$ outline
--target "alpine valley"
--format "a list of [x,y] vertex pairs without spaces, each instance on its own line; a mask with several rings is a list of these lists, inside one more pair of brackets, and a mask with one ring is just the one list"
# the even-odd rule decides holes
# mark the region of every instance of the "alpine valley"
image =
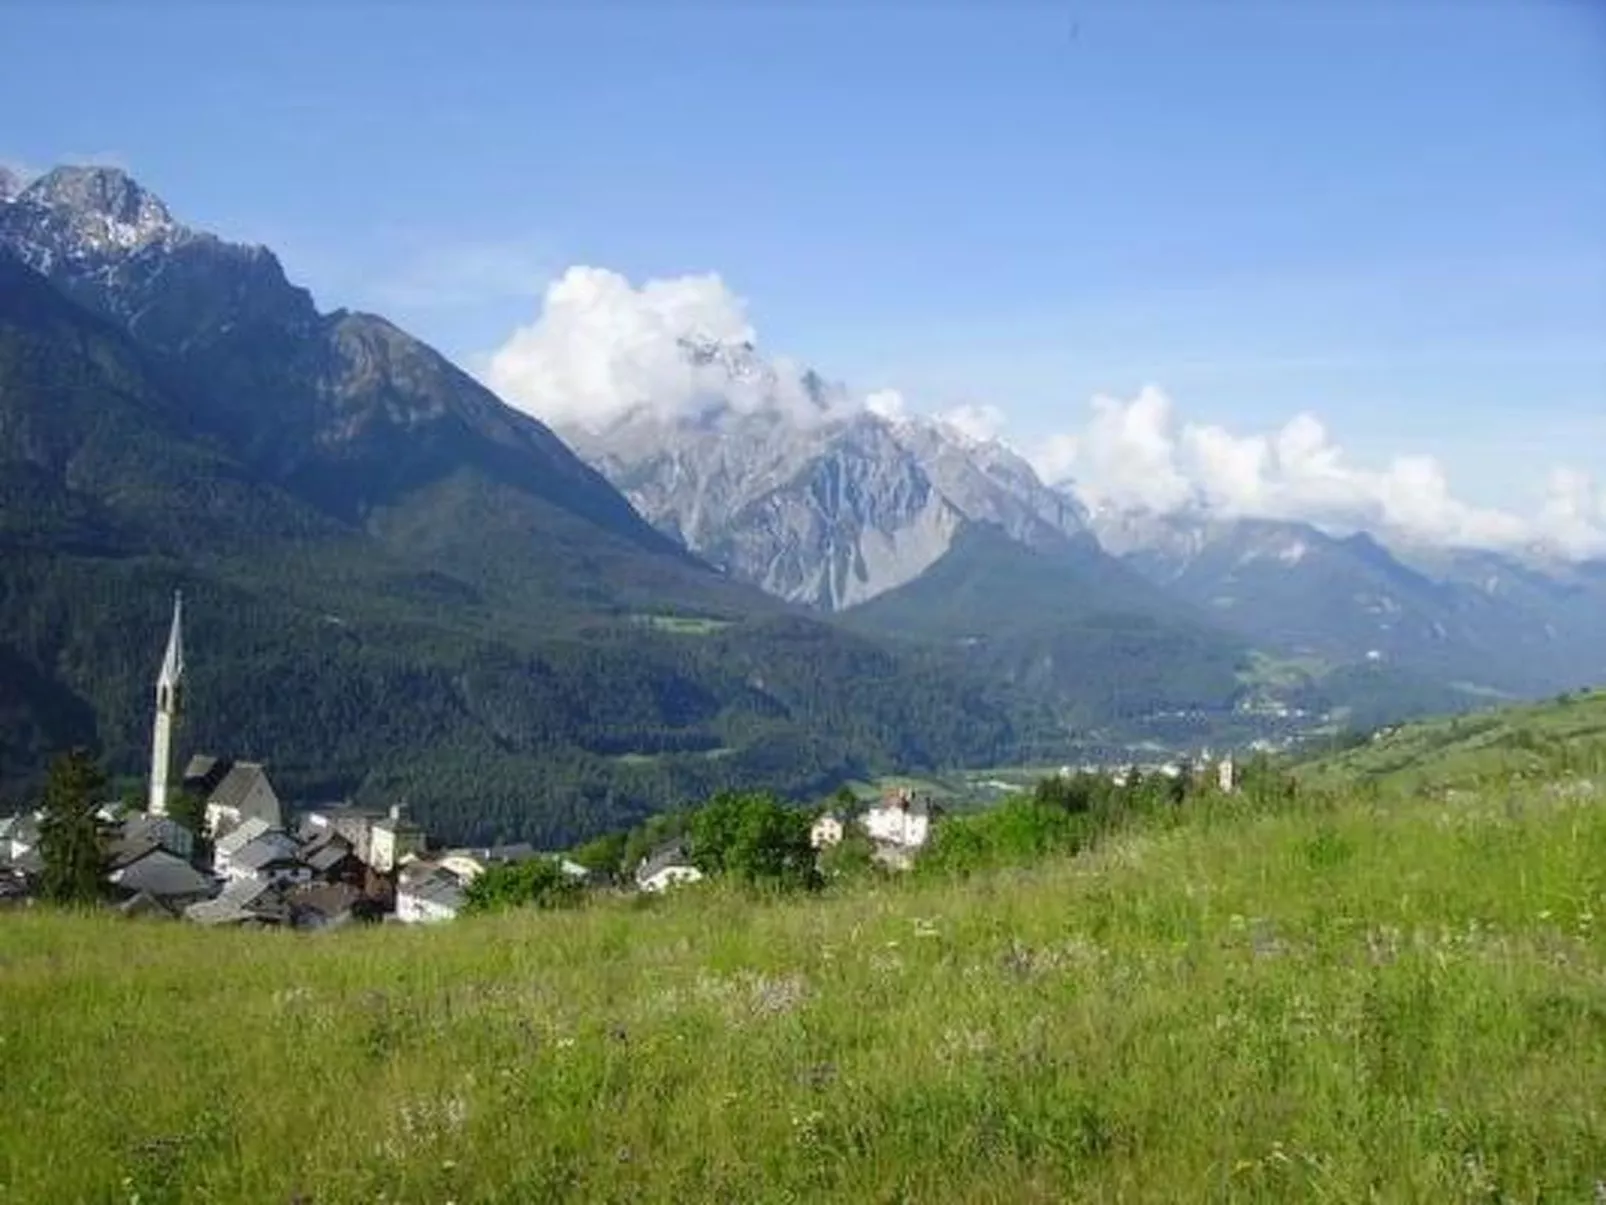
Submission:
[[1161,516],[1088,510],[1071,484],[1046,484],[1014,451],[932,420],[874,413],[813,372],[792,374],[748,347],[687,338],[683,353],[708,385],[706,405],[676,416],[648,407],[598,429],[548,429],[379,316],[317,309],[269,251],[190,229],[119,169],[62,167],[0,197],[0,793],[31,789],[50,750],[87,742],[118,772],[137,772],[146,756],[149,689],[174,589],[184,590],[191,651],[187,748],[265,759],[292,798],[406,798],[429,829],[453,840],[568,842],[724,786],[761,784],[800,798],[887,773],[1125,754],[1138,742],[1190,747],[1466,707],[1491,697],[1545,694],[1606,677],[1606,566],[1458,550],[1393,548],[1367,534],[1190,512]]

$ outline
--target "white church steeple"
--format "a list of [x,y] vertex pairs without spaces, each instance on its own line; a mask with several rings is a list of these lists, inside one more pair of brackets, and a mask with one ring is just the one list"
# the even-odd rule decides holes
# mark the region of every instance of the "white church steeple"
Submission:
[[173,619],[169,639],[156,686],[156,702],[148,810],[151,815],[167,815],[173,758],[172,739],[182,713],[184,659],[182,631],[182,597],[175,592]]

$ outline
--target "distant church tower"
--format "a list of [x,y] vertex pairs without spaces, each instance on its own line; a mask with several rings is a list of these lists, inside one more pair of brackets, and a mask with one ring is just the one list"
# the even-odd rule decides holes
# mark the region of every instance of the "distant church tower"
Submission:
[[149,814],[160,816],[167,815],[173,760],[172,739],[182,713],[184,657],[181,621],[182,598],[175,592],[173,619],[169,639],[156,686],[156,706],[149,790]]

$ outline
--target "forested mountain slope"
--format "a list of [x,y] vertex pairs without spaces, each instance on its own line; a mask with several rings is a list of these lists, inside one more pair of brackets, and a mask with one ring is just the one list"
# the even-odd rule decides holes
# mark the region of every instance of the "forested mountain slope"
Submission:
[[78,739],[99,745],[117,772],[140,773],[147,752],[150,686],[173,588],[184,587],[193,653],[185,746],[264,758],[292,798],[349,793],[410,800],[425,822],[448,838],[565,840],[725,784],[756,781],[801,792],[877,768],[1010,756],[1048,731],[1044,715],[926,652],[894,651],[790,614],[781,603],[724,578],[655,531],[540,424],[514,413],[435,354],[377,318],[318,314],[263,250],[236,248],[178,227],[121,173],[101,170],[50,175],[0,211],[0,420],[0,654],[9,670],[0,691],[0,791],[24,794],[49,750]]

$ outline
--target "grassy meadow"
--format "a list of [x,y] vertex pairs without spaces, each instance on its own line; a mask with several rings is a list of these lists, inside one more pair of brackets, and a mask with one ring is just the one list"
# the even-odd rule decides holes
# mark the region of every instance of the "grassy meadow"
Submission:
[[1330,789],[1375,788],[1381,793],[1476,792],[1494,788],[1526,790],[1560,781],[1587,778],[1606,784],[1606,689],[1566,695],[1551,701],[1411,724],[1384,731],[1358,748],[1310,763],[1302,773],[1309,784]]
[[1093,853],[951,883],[897,882],[768,903],[698,889],[652,906],[604,901],[578,913],[509,914],[426,930],[387,928],[320,935],[233,932],[30,911],[0,920],[0,1203],[300,1202],[781,1201],[1596,1201],[1606,1160],[1606,807],[1580,789],[1382,804],[1305,802],[1277,815],[1249,815],[1230,803],[1203,808],[1178,827],[1117,837]]

